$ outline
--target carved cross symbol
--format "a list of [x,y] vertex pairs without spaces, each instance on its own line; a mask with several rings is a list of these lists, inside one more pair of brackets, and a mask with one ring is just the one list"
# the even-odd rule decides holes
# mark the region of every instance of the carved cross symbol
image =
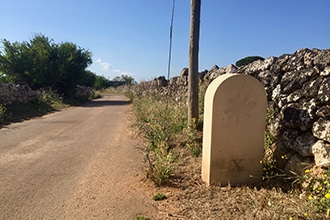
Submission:
[[240,94],[237,94],[235,98],[231,98],[231,97],[228,99],[229,107],[225,109],[224,108],[224,113],[227,115],[229,120],[233,118],[234,116],[237,126],[242,116],[249,118],[251,117],[250,113],[252,109],[256,106],[256,102],[250,101],[247,99],[242,98]]
[[233,159],[231,161],[233,162],[235,166],[234,167],[231,171],[242,171],[243,169],[240,164],[243,160],[244,159],[235,159],[237,160]]

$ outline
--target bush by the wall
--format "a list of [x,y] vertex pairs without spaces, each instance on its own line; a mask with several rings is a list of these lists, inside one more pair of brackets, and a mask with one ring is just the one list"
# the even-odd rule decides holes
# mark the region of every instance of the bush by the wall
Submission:
[[264,58],[263,57],[257,56],[250,56],[243,58],[239,60],[234,64],[238,67],[242,66],[247,65],[257,60],[262,60],[263,62]]

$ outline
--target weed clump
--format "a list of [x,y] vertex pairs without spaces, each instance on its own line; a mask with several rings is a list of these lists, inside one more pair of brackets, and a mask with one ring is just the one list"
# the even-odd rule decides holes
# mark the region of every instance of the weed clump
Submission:
[[193,121],[192,125],[189,126],[189,125],[184,128],[182,134],[185,146],[190,150],[192,156],[193,156],[197,157],[201,155],[202,151],[202,139],[198,132],[196,127],[196,123]]
[[133,108],[136,117],[136,121],[135,125],[148,142],[144,149],[146,153],[146,161],[148,162],[149,168],[147,172],[147,177],[154,181],[158,185],[163,185],[172,175],[174,171],[173,164],[175,157],[175,151],[174,147],[176,138],[183,130],[186,125],[186,111],[182,108],[177,106],[173,101],[162,99],[159,97],[154,98],[150,97],[134,97]]
[[158,186],[163,185],[170,180],[173,175],[175,170],[174,163],[176,159],[176,146],[184,146],[190,149],[191,153],[196,156],[199,156],[201,152],[201,146],[200,139],[197,138],[197,132],[195,127],[187,127],[187,108],[183,105],[179,105],[173,100],[156,94],[154,97],[133,97],[133,110],[136,117],[136,121],[135,125],[147,141],[147,143],[144,149],[146,153],[146,160],[148,163],[147,177],[151,179]]
[[153,200],[155,201],[159,201],[167,199],[167,196],[161,193],[157,193],[157,194],[153,196]]
[[313,170],[307,169],[305,170],[303,178],[303,182],[302,184],[305,189],[309,194],[308,198],[309,200],[313,205],[315,209],[315,212],[320,213],[327,213],[327,216],[330,216],[330,168],[328,165],[327,169],[318,169],[320,170],[314,169]]
[[139,216],[136,216],[132,219],[135,220],[149,220],[149,218],[145,216],[137,215]]

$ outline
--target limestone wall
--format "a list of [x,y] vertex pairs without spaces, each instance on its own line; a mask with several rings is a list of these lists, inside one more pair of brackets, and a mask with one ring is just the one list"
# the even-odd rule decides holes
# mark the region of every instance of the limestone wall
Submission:
[[[272,135],[277,138],[278,142],[267,152],[275,157],[278,167],[287,171],[292,170],[297,173],[301,172],[304,163],[314,163],[318,166],[322,166],[330,163],[330,49],[323,50],[313,49],[301,49],[292,54],[285,54],[279,57],[270,57],[262,61],[260,60],[245,66],[238,68],[232,65],[222,69],[215,65],[210,71],[206,70],[200,73],[200,85],[203,86],[207,85],[218,76],[225,73],[234,73],[247,74],[256,78],[264,85],[267,95],[269,107],[274,110],[271,118],[271,122],[268,128]],[[181,76],[172,78],[168,82],[164,77],[160,77],[152,81],[144,82],[137,85],[132,88],[137,94],[144,95],[154,95],[157,93],[171,97],[180,103],[185,103],[187,95],[187,76],[185,75],[187,71]]]
[[[172,98],[180,104],[185,104],[187,99],[188,83],[187,68],[184,68],[182,71],[180,76],[173,77],[168,80],[166,80],[164,76],[158,77],[153,80],[140,83],[129,88],[137,94],[145,96],[158,94]],[[200,87],[207,87],[209,83],[213,80],[218,76],[222,74],[229,73],[233,73],[238,69],[234,65],[230,65],[224,68],[220,68],[215,65],[209,70],[205,70],[199,74],[199,81]],[[127,85],[122,87],[118,89],[127,90]]]
[[[37,91],[33,91],[26,83],[20,84],[8,83],[6,84],[0,83],[0,104],[10,105],[11,104],[15,102],[21,102],[25,103],[34,99],[37,98],[39,93]],[[92,95],[94,91],[92,87],[80,86],[78,85],[75,91],[75,96],[78,97],[87,97]]]
[[37,93],[36,92],[31,90],[31,89],[28,85],[24,84],[18,84],[10,83],[4,84],[0,83],[0,104],[10,104],[17,101],[18,102],[23,102],[25,103],[36,98]]
[[267,93],[269,105],[275,110],[268,127],[271,134],[279,140],[270,150],[276,158],[277,166],[289,172],[290,170],[300,174],[305,164],[309,164],[313,162],[318,166],[323,166],[330,163],[330,57],[330,50],[304,49],[296,51],[294,54],[284,55],[278,58],[271,57],[263,61],[257,61],[236,71],[239,73],[252,75],[264,84]]
[[83,86],[78,85],[76,88],[75,93],[75,97],[91,97],[94,91],[95,90],[91,87]]

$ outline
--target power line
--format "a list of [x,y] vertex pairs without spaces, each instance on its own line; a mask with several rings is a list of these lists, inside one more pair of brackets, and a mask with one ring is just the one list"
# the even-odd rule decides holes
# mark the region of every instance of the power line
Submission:
[[170,41],[169,50],[168,65],[168,81],[170,77],[171,58],[172,48],[172,40],[173,24],[174,17],[175,5],[175,0],[173,0],[172,9],[171,23],[170,26]]

